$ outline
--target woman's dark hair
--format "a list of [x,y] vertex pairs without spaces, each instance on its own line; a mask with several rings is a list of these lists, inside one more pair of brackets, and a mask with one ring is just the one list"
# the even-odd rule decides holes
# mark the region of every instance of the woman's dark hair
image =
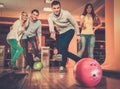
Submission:
[[96,15],[94,11],[93,5],[91,3],[87,3],[89,4],[86,4],[84,10],[82,14],[83,15],[85,16],[87,14],[87,10],[88,6],[91,6],[92,10],[91,13],[93,20]]
[[39,14],[39,11],[37,9],[33,9],[31,12],[31,13],[35,12]]
[[51,3],[51,7],[54,5],[60,5],[61,6],[60,2],[56,0]]

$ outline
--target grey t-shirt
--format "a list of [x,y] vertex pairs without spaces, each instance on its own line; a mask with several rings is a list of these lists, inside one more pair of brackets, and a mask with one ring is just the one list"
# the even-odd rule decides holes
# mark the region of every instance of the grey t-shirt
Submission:
[[49,28],[50,32],[54,32],[55,30],[54,29],[54,25],[55,25],[57,30],[59,33],[60,34],[64,33],[71,29],[74,29],[75,30],[77,34],[81,34],[79,32],[79,28],[77,23],[73,18],[71,14],[67,11],[65,10],[61,10],[60,16],[58,17],[56,16],[52,13],[50,14],[48,18]]
[[31,23],[27,22],[29,23],[27,28],[24,34],[21,39],[27,39],[27,37],[32,37],[37,35],[40,36],[41,34],[41,21],[39,20],[36,21]]

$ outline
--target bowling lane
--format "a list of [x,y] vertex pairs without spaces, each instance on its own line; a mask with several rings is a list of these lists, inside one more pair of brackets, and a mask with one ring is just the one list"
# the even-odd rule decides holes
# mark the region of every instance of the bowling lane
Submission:
[[28,76],[26,80],[26,83],[24,84],[23,89],[120,89],[120,80],[119,76],[120,74],[118,73],[116,78],[115,75],[116,77],[116,73],[110,73],[109,71],[109,73],[105,71],[103,74],[106,76],[103,76],[99,84],[93,87],[85,87],[77,83],[74,76],[73,71],[73,67],[67,67],[67,72],[65,73],[59,73],[58,70],[59,72],[59,68],[57,67],[48,67],[44,68],[40,71],[36,71],[32,70],[28,71]]

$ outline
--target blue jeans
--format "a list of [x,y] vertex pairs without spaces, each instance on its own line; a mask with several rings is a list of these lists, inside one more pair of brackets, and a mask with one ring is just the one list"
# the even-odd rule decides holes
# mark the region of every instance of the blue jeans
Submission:
[[60,66],[66,67],[64,66],[66,66],[67,58],[68,57],[72,59],[76,62],[80,60],[80,59],[81,58],[76,55],[70,52],[68,52],[68,47],[70,43],[70,42],[72,39],[74,35],[74,30],[72,29],[62,34],[59,34],[57,38],[58,44],[58,53],[62,55],[62,60],[60,64]]
[[78,52],[78,56],[81,57],[82,57],[84,50],[85,52],[86,42],[88,46],[88,57],[90,58],[94,58],[93,51],[94,51],[95,41],[95,35],[94,34],[88,35],[83,35],[82,33],[81,38],[80,50]]
[[28,47],[28,42],[30,42],[32,46],[34,55],[36,56],[34,57],[39,57],[40,59],[40,56],[37,44],[36,37],[35,36],[33,37],[29,37],[26,39],[21,39],[20,41],[22,48],[23,46],[23,51],[26,62],[26,65],[28,65],[32,66],[31,60],[29,58],[30,54],[29,56]]

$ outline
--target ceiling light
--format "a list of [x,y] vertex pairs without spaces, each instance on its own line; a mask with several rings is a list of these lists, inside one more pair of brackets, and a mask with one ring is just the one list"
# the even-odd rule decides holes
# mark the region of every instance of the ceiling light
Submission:
[[44,6],[43,11],[52,12],[52,9],[49,7],[45,7]]
[[50,4],[53,0],[45,0],[45,4],[46,3]]
[[3,3],[0,3],[0,8],[4,8],[5,7]]

